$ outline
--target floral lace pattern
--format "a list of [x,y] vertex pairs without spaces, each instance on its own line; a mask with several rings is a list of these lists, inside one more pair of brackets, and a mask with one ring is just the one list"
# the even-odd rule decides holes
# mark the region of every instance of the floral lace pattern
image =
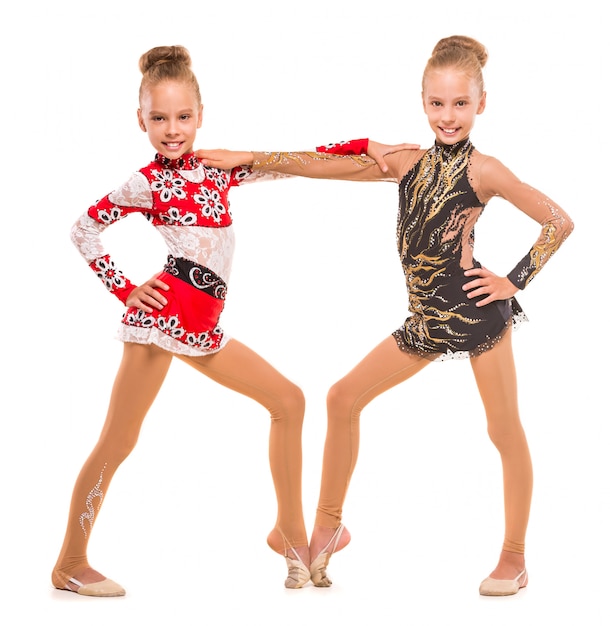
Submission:
[[[141,343],[152,343],[176,353],[196,356],[216,351],[226,344],[227,338],[218,323],[231,270],[234,246],[234,235],[228,193],[231,187],[271,176],[255,175],[247,166],[228,171],[203,166],[192,153],[177,160],[170,160],[158,154],[153,162],[132,175],[125,183],[100,200],[75,222],[71,233],[72,241],[106,288],[125,304],[135,286],[103,248],[101,237],[106,228],[132,214],[143,214],[151,225],[156,228],[165,241],[170,257],[193,264],[194,277],[214,275],[222,286],[222,298],[218,299],[202,291],[196,283],[187,284],[171,273],[164,273],[161,279],[169,284],[168,303],[162,310],[148,313],[134,307],[125,312],[118,335],[120,340]],[[184,289],[189,289],[199,293],[189,294]],[[212,295],[218,295],[219,286]]]

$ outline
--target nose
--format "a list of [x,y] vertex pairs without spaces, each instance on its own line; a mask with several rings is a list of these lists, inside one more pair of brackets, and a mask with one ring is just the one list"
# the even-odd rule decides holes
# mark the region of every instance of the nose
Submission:
[[173,136],[178,134],[177,126],[177,122],[175,120],[169,119],[166,126],[165,132],[167,136]]
[[443,111],[442,116],[442,122],[446,122],[447,123],[455,121],[455,114],[453,108],[449,107],[445,107]]

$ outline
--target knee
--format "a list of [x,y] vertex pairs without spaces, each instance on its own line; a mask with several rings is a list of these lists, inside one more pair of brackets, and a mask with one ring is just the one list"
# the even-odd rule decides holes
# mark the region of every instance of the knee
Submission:
[[112,436],[103,435],[98,442],[97,448],[107,459],[111,459],[112,464],[117,467],[128,457],[135,447],[138,439],[138,436],[118,436],[114,432]]
[[494,427],[488,423],[487,429],[487,433],[490,440],[495,447],[499,450],[501,449],[502,445],[503,438],[498,428]]
[[525,435],[518,417],[514,418],[505,415],[494,419],[488,419],[487,433],[491,441],[500,452],[507,451],[514,446],[518,446],[525,442]]
[[302,420],[305,412],[305,397],[303,392],[301,388],[296,385],[291,384],[289,391],[287,395],[287,401],[292,413],[301,417]]
[[270,409],[271,416],[276,419],[281,417],[302,423],[304,418],[305,408],[305,397],[303,392],[300,387],[292,383],[288,383],[282,391],[281,395],[278,400],[276,407]]
[[359,414],[360,410],[356,407],[356,400],[352,395],[348,387],[341,379],[329,389],[327,396],[327,406],[329,419],[339,419],[341,416],[350,417],[354,414]]

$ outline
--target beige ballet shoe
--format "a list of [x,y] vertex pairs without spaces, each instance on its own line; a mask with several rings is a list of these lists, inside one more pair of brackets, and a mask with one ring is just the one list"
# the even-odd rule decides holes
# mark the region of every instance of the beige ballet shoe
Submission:
[[285,581],[285,587],[291,589],[298,589],[302,587],[310,580],[311,576],[309,568],[304,563],[295,548],[291,547],[289,548],[297,558],[293,559],[286,555],[285,556],[288,568],[288,576]]
[[496,579],[489,577],[483,580],[479,588],[480,595],[487,596],[503,596],[514,595],[522,588],[526,587],[528,583],[528,577],[527,572],[525,569],[514,579]]
[[310,566],[311,580],[316,587],[328,587],[332,585],[332,580],[326,575],[326,570],[331,556],[334,552],[344,529],[343,523],[335,531],[329,542],[321,552],[312,562]]
[[92,583],[84,584],[74,578],[70,578],[68,582],[77,587],[74,589],[67,585],[62,589],[72,591],[81,595],[99,597],[113,597],[124,596],[126,592],[119,584],[112,580],[107,578],[101,581]]
[[[305,585],[310,579],[310,574],[309,569],[304,563],[296,549],[293,547],[280,528],[276,527],[268,537],[268,544],[274,551],[279,552],[274,546],[274,542],[272,538],[273,533],[276,532],[282,537],[284,555],[288,568],[288,575],[285,581],[285,587],[289,589],[299,589]],[[288,553],[292,553],[290,557]],[[292,555],[296,558],[291,558]]]

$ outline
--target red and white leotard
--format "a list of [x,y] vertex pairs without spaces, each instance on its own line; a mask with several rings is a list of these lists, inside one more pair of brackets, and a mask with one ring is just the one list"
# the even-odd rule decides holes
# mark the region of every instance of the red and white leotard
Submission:
[[147,313],[135,307],[127,308],[117,337],[123,341],[157,345],[174,353],[195,356],[212,353],[222,348],[228,340],[219,324],[220,315],[223,309],[234,250],[234,235],[227,191],[232,187],[261,177],[246,167],[239,167],[229,171],[203,166],[194,154],[188,154],[174,161],[157,154],[155,160],[131,176],[127,182],[100,200],[78,219],[71,231],[72,241],[108,290],[124,303],[135,286],[114,263],[102,246],[101,233],[110,225],[133,213],[143,214],[162,236],[168,247],[168,261],[158,277],[171,287],[162,293],[169,302],[162,309]]

